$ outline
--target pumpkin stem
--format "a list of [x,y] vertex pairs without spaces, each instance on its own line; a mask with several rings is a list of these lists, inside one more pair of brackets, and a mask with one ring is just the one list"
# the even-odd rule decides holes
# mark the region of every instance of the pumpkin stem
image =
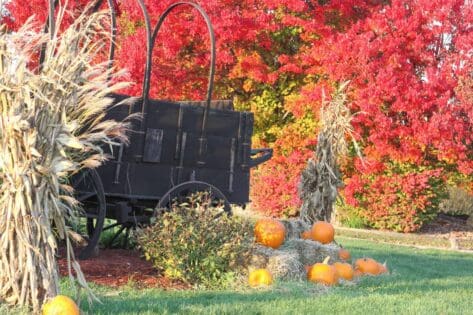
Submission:
[[328,264],[329,260],[330,260],[330,256],[328,256],[324,259],[323,264]]

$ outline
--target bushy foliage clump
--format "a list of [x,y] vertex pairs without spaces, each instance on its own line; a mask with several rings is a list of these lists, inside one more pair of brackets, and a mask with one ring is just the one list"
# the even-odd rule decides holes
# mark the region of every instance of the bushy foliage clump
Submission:
[[448,198],[440,204],[440,211],[444,213],[452,215],[456,215],[473,216],[473,194],[463,187],[455,186],[447,186],[448,194]]
[[287,156],[281,155],[273,157],[270,161],[266,162],[266,165],[257,170],[253,173],[251,198],[253,209],[272,217],[294,217],[298,215],[301,202],[297,192],[300,176],[306,162],[312,155],[311,151],[307,150],[304,152],[293,152]]
[[186,202],[173,205],[171,210],[160,215],[153,224],[145,228],[138,233],[137,240],[139,246],[147,259],[152,261],[155,267],[169,278],[183,281],[189,284],[206,287],[224,287],[232,284],[237,278],[239,271],[239,262],[252,244],[251,229],[250,224],[238,217],[222,214],[219,208],[208,206],[207,202],[202,201],[201,196],[197,197],[190,197]]
[[344,191],[347,205],[344,210],[345,216],[351,220],[358,217],[363,224],[378,229],[385,229],[403,232],[415,232],[425,223],[429,222],[437,215],[441,201],[447,196],[444,182],[440,170],[428,170],[405,165],[401,167],[394,167],[386,169],[378,173],[371,174],[355,175],[349,180]]

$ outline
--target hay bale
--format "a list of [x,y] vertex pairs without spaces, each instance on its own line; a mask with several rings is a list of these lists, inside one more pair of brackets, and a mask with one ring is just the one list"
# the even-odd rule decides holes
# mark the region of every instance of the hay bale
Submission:
[[297,220],[293,219],[289,220],[281,220],[281,221],[285,227],[286,231],[286,241],[292,239],[299,239],[302,232],[303,232],[310,229],[310,225],[303,221],[298,219]]
[[281,220],[286,229],[286,239],[284,244],[278,249],[269,248],[259,244],[254,244],[244,262],[242,266],[250,270],[262,268],[268,269],[275,278],[285,280],[299,280],[306,277],[305,265],[312,265],[318,262],[322,262],[327,256],[331,256],[330,263],[339,261],[338,254],[340,248],[336,243],[324,244],[311,240],[304,240],[300,238],[300,234],[311,228],[308,224],[301,220]]
[[275,250],[272,256],[269,257],[268,263],[266,267],[271,273],[275,278],[285,280],[299,280],[304,276],[305,272],[304,265],[300,261],[300,256],[296,250],[286,250]]
[[247,261],[247,269],[252,270],[261,268],[265,268],[270,271],[274,278],[286,280],[298,280],[305,275],[304,265],[300,262],[300,256],[297,250],[284,247],[278,249],[274,249],[257,244],[254,245]]
[[244,263],[246,268],[251,269],[267,268],[266,267],[267,265],[270,257],[275,254],[274,253],[274,249],[257,244],[255,244],[251,249],[249,254],[248,257]]
[[286,241],[284,245],[278,249],[274,249],[257,244],[252,247],[250,254],[244,265],[250,270],[262,268],[268,269],[275,278],[285,280],[299,280],[305,278],[305,266],[315,264],[313,263],[322,262],[327,256],[331,256],[330,263],[338,261],[338,253],[339,247],[333,243],[325,245],[315,241],[298,239],[293,238]]
[[301,264],[304,266],[307,265],[311,265],[317,262],[322,262],[327,256],[331,256],[330,263],[332,263],[339,260],[338,256],[338,252],[340,248],[334,243],[326,244],[322,244],[318,242],[310,240],[296,239],[291,239],[286,242],[285,247],[295,250],[299,255]]

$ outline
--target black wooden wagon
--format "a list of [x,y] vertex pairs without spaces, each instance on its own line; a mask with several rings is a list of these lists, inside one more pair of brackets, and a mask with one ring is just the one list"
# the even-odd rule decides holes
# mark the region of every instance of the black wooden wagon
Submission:
[[[250,169],[270,159],[272,155],[272,149],[251,149],[251,141],[254,120],[251,112],[234,111],[232,101],[211,101],[215,64],[215,37],[209,17],[199,5],[191,2],[179,2],[171,5],[162,15],[153,30],[143,0],[138,1],[143,12],[147,35],[147,57],[142,96],[133,100],[132,106],[126,105],[113,106],[106,114],[106,119],[122,121],[131,114],[140,113],[141,119],[134,121],[129,136],[129,145],[123,144],[108,151],[114,157],[98,168],[85,171],[73,177],[72,183],[76,191],[76,197],[82,203],[87,221],[88,244],[81,251],[80,258],[88,258],[96,247],[101,233],[105,230],[117,227],[115,237],[124,231],[127,235],[131,229],[141,224],[148,224],[153,216],[159,214],[159,210],[168,206],[174,197],[198,191],[208,191],[212,197],[221,201],[225,211],[230,212],[230,204],[246,204],[249,200]],[[206,102],[173,102],[150,99],[148,95],[150,86],[151,56],[158,32],[167,15],[175,8],[184,5],[191,6],[199,12],[206,21],[211,39],[211,62]],[[116,22],[112,0],[108,0],[112,23],[112,39],[116,34],[115,28]],[[128,95],[112,95],[115,104],[119,104]],[[110,50],[110,61],[114,56],[114,43]],[[50,21],[46,26],[46,31],[55,27]],[[98,0],[95,5],[94,10],[100,7],[103,0]],[[50,0],[50,8],[55,8]],[[106,221],[114,224],[105,225]]]

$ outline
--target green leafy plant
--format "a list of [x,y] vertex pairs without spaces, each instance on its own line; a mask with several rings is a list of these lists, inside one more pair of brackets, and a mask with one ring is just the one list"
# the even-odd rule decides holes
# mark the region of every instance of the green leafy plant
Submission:
[[152,261],[155,267],[169,278],[183,281],[194,285],[206,287],[226,287],[235,281],[239,272],[240,260],[248,250],[252,242],[250,224],[237,217],[228,215],[210,204],[205,194],[191,196],[182,202],[173,204],[170,211],[165,212],[157,218],[153,224],[137,232],[137,242],[147,259]]
[[460,215],[473,216],[473,198],[472,193],[461,187],[455,186],[447,186],[448,198],[444,200],[440,203],[440,211],[447,214],[454,215]]
[[335,210],[336,208],[336,220],[343,226],[351,228],[359,228],[357,229],[365,228],[369,225],[363,217],[361,213],[362,209],[350,205],[337,199]]

